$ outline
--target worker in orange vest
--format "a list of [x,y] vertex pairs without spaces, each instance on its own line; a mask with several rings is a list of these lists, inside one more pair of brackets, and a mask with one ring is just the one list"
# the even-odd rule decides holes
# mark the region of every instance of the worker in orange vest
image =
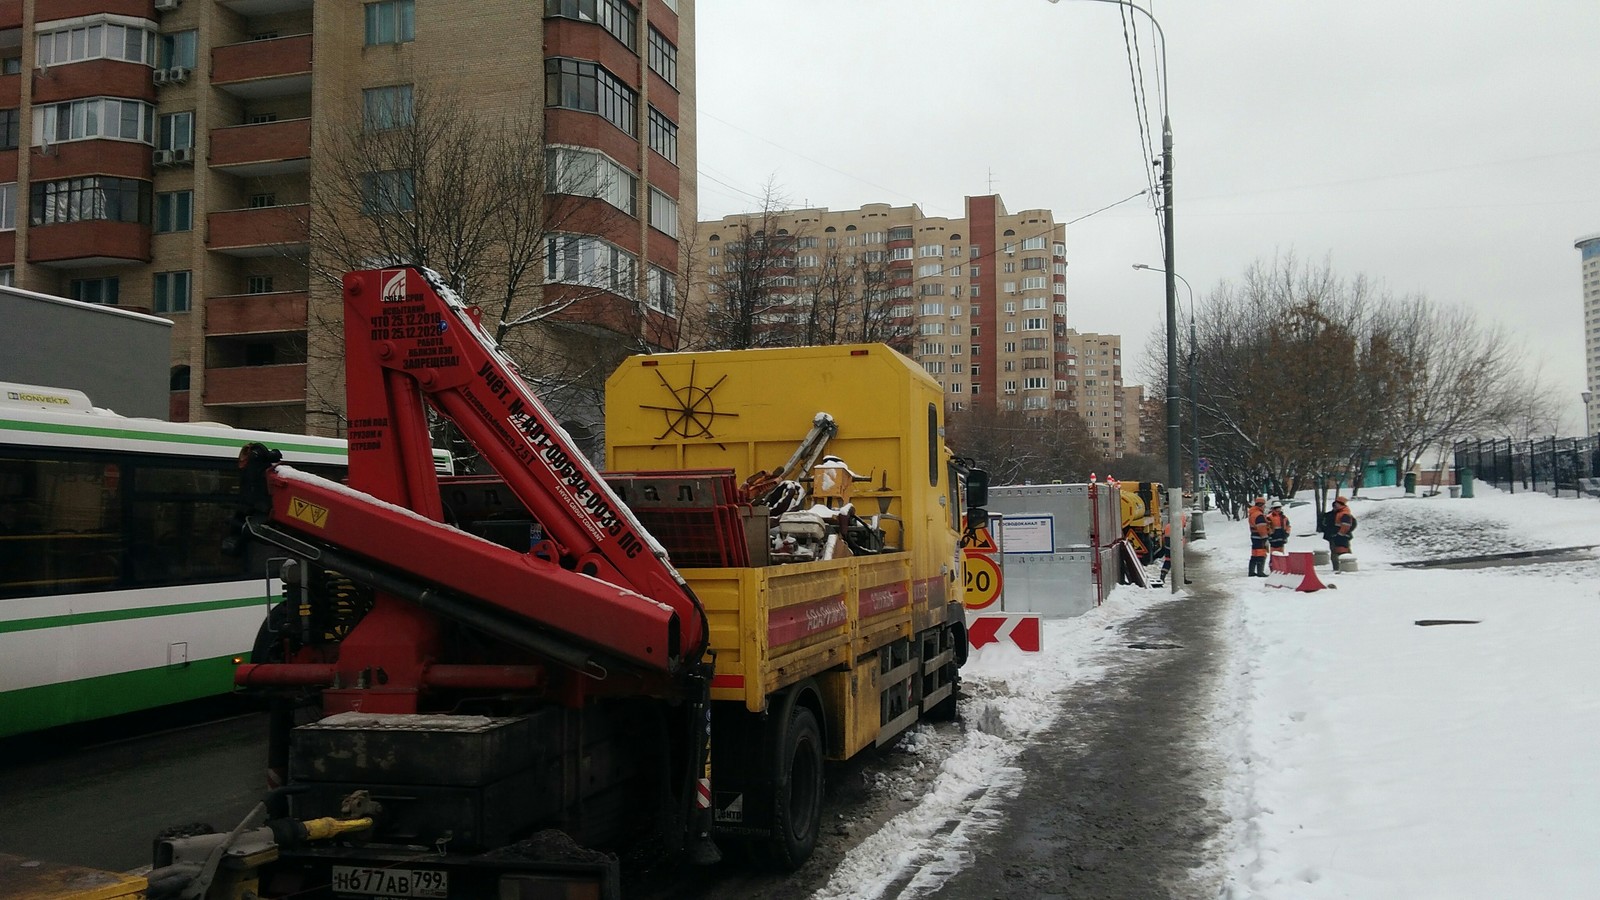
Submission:
[[1257,496],[1247,514],[1247,521],[1250,529],[1251,541],[1251,555],[1248,573],[1249,577],[1267,577],[1266,566],[1268,551],[1268,544],[1271,527],[1265,506],[1266,502],[1265,496]]
[[1285,553],[1286,543],[1290,535],[1291,524],[1289,518],[1285,512],[1283,501],[1274,499],[1269,505],[1267,516],[1270,527],[1269,540],[1269,547],[1272,553]]
[[1351,553],[1352,534],[1356,527],[1356,519],[1349,510],[1347,498],[1341,495],[1336,497],[1325,519],[1325,536],[1330,546],[1330,558],[1333,571],[1340,571],[1340,557]]

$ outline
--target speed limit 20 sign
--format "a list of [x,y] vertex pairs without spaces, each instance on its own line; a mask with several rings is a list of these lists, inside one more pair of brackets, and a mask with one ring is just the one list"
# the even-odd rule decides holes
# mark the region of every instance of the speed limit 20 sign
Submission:
[[1003,587],[1001,569],[992,554],[968,552],[963,554],[964,581],[965,587],[963,600],[966,607],[971,610],[980,610],[992,606],[999,598]]

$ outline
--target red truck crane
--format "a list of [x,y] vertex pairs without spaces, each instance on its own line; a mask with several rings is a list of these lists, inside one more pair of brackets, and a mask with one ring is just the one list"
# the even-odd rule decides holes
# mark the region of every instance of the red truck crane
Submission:
[[[602,476],[534,395],[467,305],[430,270],[405,267],[349,273],[343,280],[350,467],[347,485],[297,471],[259,443],[244,448],[236,549],[261,556],[286,585],[236,683],[271,698],[268,799],[232,833],[159,840],[150,896],[371,897],[616,897],[617,858],[585,848],[647,845],[706,864],[730,841],[774,867],[794,869],[812,853],[820,826],[824,763],[889,743],[921,719],[952,716],[966,647],[958,547],[965,508],[982,505],[984,476],[961,465],[944,445],[941,388],[915,364],[883,345],[648,356],[627,361],[607,385],[608,454],[614,471]],[[431,448],[428,407],[453,424],[497,473],[440,482]],[[771,387],[803,371],[828,393],[829,413]],[[657,532],[693,567],[676,569]]]

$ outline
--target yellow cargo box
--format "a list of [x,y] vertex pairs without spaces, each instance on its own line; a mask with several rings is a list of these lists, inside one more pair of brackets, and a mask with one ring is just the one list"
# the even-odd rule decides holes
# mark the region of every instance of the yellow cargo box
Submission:
[[[943,441],[943,396],[938,384],[913,361],[882,344],[821,347],[667,354],[630,358],[608,381],[606,395],[607,469],[614,471],[732,470],[738,482],[785,468],[821,417],[837,427],[823,452],[840,459],[857,478],[847,497],[859,516],[875,520],[886,538],[886,553],[742,568],[682,568],[682,573],[707,609],[711,646],[717,655],[712,700],[738,702],[753,713],[764,710],[772,694],[812,677],[825,697],[829,755],[841,759],[914,723],[922,699],[948,696],[953,651],[939,627],[960,617],[957,550],[960,521],[960,478]],[[934,669],[948,670],[933,692],[908,683]]]

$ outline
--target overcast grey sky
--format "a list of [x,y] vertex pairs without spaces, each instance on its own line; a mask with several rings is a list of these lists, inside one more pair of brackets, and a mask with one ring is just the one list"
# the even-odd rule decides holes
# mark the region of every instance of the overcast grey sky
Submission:
[[[1237,277],[1252,261],[1290,252],[1348,275],[1365,274],[1396,294],[1416,292],[1466,305],[1519,336],[1569,410],[1564,432],[1580,431],[1584,365],[1577,237],[1600,229],[1600,0],[1149,0],[1168,40],[1169,105],[1175,139],[1176,269],[1202,297],[1220,279]],[[699,0],[697,29],[701,219],[752,209],[769,178],[795,204],[851,209],[870,202],[918,203],[926,214],[960,217],[965,195],[996,191],[1012,212],[1041,207],[1068,221],[1142,190],[1146,179],[1119,6],[1089,0]],[[1152,329],[1164,320],[1163,279],[1131,264],[1162,265],[1156,217],[1142,198],[1068,227],[1069,324],[1079,330],[1121,333],[1135,373]],[[1154,42],[1142,16],[1139,31],[1151,123],[1159,130]]]

